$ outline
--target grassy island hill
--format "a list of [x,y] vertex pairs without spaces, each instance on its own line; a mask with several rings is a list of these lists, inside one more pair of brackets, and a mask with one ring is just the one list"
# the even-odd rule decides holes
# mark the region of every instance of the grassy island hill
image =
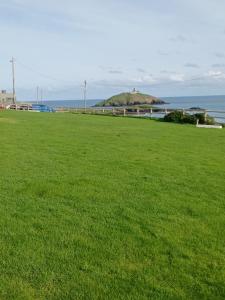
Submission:
[[107,100],[102,101],[96,104],[96,106],[101,107],[120,106],[142,105],[164,104],[166,103],[162,100],[156,97],[138,92],[135,91],[128,93],[123,93],[116,95],[112,97]]

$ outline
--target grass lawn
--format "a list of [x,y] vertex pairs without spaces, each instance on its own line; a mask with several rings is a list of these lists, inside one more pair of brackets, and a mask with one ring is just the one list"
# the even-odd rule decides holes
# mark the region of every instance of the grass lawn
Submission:
[[192,126],[177,125],[141,119],[65,114],[56,114],[24,112],[0,112],[0,299],[162,299],[225,299],[225,130],[199,129]]

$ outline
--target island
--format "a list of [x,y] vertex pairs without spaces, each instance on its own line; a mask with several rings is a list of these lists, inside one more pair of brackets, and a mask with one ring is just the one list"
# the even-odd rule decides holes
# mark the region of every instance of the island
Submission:
[[100,102],[95,105],[97,107],[120,107],[142,105],[159,105],[164,104],[166,103],[162,100],[156,97],[149,95],[141,93],[135,89],[134,88],[132,92],[123,93],[113,96],[110,98],[106,100]]

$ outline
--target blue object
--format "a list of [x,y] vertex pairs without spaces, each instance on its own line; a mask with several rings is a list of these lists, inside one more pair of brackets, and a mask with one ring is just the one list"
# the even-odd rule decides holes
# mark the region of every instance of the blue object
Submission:
[[52,108],[46,105],[42,104],[32,104],[32,110],[42,112],[54,112],[56,111]]

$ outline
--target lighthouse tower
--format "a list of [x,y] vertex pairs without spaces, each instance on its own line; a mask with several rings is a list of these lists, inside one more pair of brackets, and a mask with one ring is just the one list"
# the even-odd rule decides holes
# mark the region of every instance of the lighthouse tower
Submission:
[[139,92],[139,91],[135,89],[137,88],[134,88],[131,93],[132,94],[138,94]]

